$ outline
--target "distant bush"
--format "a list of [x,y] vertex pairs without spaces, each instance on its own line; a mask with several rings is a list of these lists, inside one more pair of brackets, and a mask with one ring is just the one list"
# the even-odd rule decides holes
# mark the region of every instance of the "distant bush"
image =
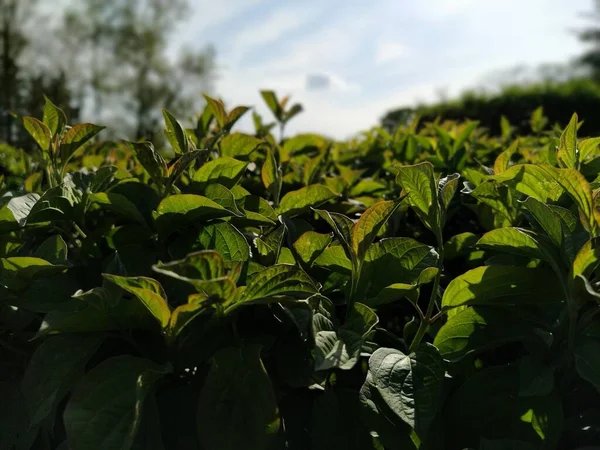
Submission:
[[422,105],[415,108],[401,108],[388,112],[382,120],[383,126],[393,128],[398,124],[406,123],[409,118],[416,113],[422,118],[421,123],[432,121],[438,118],[452,120],[461,120],[470,119],[479,121],[481,126],[488,128],[493,135],[502,134],[501,125],[502,116],[506,116],[517,135],[531,132],[530,118],[533,111],[541,106],[551,125],[557,123],[563,126],[569,122],[572,112],[576,111],[587,119],[579,131],[584,135],[600,135],[600,121],[597,117],[600,110],[600,85],[588,79],[575,79],[565,82],[550,82],[526,86],[508,86],[499,93],[466,93],[457,100],[429,105]]

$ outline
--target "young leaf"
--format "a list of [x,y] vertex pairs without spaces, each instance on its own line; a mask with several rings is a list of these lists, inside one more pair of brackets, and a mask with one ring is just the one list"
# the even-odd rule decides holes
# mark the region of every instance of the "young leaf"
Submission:
[[248,164],[229,157],[222,157],[205,163],[198,171],[194,172],[193,181],[200,186],[203,187],[211,183],[217,183],[229,188],[231,188],[236,185],[242,176]]
[[52,102],[48,97],[44,96],[45,102],[43,113],[43,123],[48,126],[51,132],[51,135],[54,136],[61,134],[66,124],[66,117],[63,111],[55,105]]
[[180,155],[188,152],[189,148],[189,141],[184,129],[174,116],[165,109],[162,110],[166,128],[165,127],[164,133],[175,154]]
[[112,193],[99,192],[90,195],[90,202],[99,204],[113,211],[117,214],[141,225],[146,226],[146,222],[134,203],[132,202],[126,197],[120,194]]
[[265,187],[270,193],[274,203],[278,206],[282,183],[282,174],[281,169],[278,165],[273,150],[267,149],[266,151],[265,160],[261,169],[261,179]]
[[329,224],[346,253],[349,259],[353,259],[354,255],[352,249],[352,229],[354,225],[354,221],[342,214],[328,211],[315,209],[314,211]]
[[229,157],[241,160],[247,160],[252,153],[264,142],[260,138],[237,132],[225,136],[219,143],[220,153],[221,157]]
[[436,236],[441,237],[441,226],[440,209],[437,197],[437,188],[432,164],[427,162],[411,166],[403,166],[398,168],[398,173],[397,180],[407,195],[408,201],[410,205],[419,217],[425,226],[431,230]]
[[224,127],[227,123],[227,114],[224,106],[222,101],[214,99],[204,94],[204,97],[210,107],[217,122],[220,127]]
[[399,201],[384,201],[376,204],[365,211],[353,226],[351,233],[352,250],[358,261],[362,261],[369,247],[372,243],[381,228],[387,221],[398,207],[400,203]]
[[139,142],[141,143],[128,142],[128,145],[133,149],[136,156],[140,163],[153,179],[156,182],[160,185],[162,183],[162,179],[166,177],[168,170],[167,165],[161,154],[155,150],[154,146],[149,142]]
[[94,125],[89,123],[80,123],[82,124],[77,124],[72,127],[66,132],[61,141],[59,152],[62,163],[66,164],[75,152],[106,127]]
[[242,295],[241,302],[247,303],[270,298],[270,297],[282,295],[300,297],[306,298],[317,292],[317,288],[311,278],[299,268],[295,266],[284,264],[279,264],[267,268],[256,275],[248,285]]
[[494,174],[498,175],[506,171],[510,166],[511,159],[514,154],[518,151],[519,145],[519,140],[517,139],[505,150],[497,157],[494,163]]
[[404,422],[416,431],[421,438],[425,437],[438,411],[445,374],[444,362],[435,347],[430,344],[421,344],[414,353],[407,355],[396,349],[384,348],[377,349],[371,356],[369,360],[369,370],[370,376],[367,381],[370,389],[376,389],[388,408]]
[[50,149],[50,145],[52,141],[52,133],[49,127],[45,124],[37,119],[30,117],[23,117],[23,124],[25,128],[31,136],[33,138],[43,151],[47,151]]
[[283,121],[283,111],[281,106],[274,92],[269,90],[263,90],[259,92],[266,104],[278,121]]
[[307,231],[300,236],[294,243],[293,246],[297,253],[305,264],[311,266],[316,259],[322,254],[332,240],[332,236],[329,234],[323,234],[312,231]]
[[160,203],[157,209],[156,224],[158,229],[163,232],[172,231],[174,227],[193,222],[201,219],[216,218],[229,216],[232,214],[220,205],[205,197],[191,194],[181,194],[167,197]]
[[557,156],[559,164],[564,168],[579,169],[579,157],[577,147],[577,132],[578,118],[577,114],[574,113],[568,125],[563,132],[561,136]]
[[131,447],[141,421],[141,409],[155,382],[163,376],[164,371],[150,360],[128,356],[116,356],[104,361],[87,373],[75,389],[65,409],[64,420],[69,446],[73,450],[90,450],[123,449]]
[[225,348],[218,351],[213,357],[211,367],[200,395],[196,420],[199,440],[203,447],[207,449],[232,450],[246,449],[251,450],[267,450],[278,432],[280,421],[276,398],[268,375],[260,358],[261,347],[257,345],[248,345],[241,348]]
[[277,213],[291,218],[307,210],[312,207],[316,207],[338,196],[324,185],[315,184],[294,191],[288,192],[281,200]]
[[148,310],[157,320],[164,329],[167,326],[171,315],[171,311],[166,299],[166,294],[160,283],[153,279],[145,277],[123,277],[115,275],[103,274],[104,278],[110,281],[127,292],[135,296]]

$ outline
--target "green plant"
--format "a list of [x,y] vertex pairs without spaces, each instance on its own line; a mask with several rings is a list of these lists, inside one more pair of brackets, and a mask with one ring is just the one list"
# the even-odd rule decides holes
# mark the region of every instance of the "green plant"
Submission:
[[[45,166],[29,165],[21,175],[24,191],[0,185],[0,338],[1,366],[0,449],[250,449],[554,449],[596,444],[600,436],[600,387],[599,246],[600,138],[577,139],[579,121],[575,115],[565,130],[546,130],[539,111],[531,118],[539,129],[529,136],[491,138],[474,123],[411,123],[390,133],[377,127],[343,143],[304,133],[277,141],[255,113],[256,135],[231,131],[248,107],[227,110],[222,101],[207,97],[207,106],[189,129],[164,110],[165,132],[170,149],[155,148],[150,142],[94,142],[99,126],[65,124],[60,110],[49,102],[42,121],[24,117],[23,122],[43,151]],[[281,125],[294,115],[272,94],[263,94]]]

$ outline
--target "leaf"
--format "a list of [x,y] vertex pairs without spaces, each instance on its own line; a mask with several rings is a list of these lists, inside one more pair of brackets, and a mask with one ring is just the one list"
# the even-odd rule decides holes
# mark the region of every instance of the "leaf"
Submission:
[[223,185],[228,188],[231,188],[236,185],[242,176],[247,166],[246,162],[239,161],[230,157],[222,157],[206,163],[194,173],[193,180],[194,182],[203,187],[211,183],[217,183]]
[[492,265],[479,267],[468,271],[452,280],[446,289],[442,298],[442,308],[446,310],[460,306],[473,305],[498,305],[503,306],[545,303],[549,303],[564,300],[562,290],[556,276],[546,269],[511,266]]
[[213,249],[220,253],[224,260],[229,261],[247,261],[250,257],[250,248],[244,236],[239,230],[229,223],[225,222],[217,222],[203,227],[198,237],[198,241],[204,249]]
[[450,203],[456,192],[460,178],[460,174],[456,173],[447,176],[441,179],[438,184],[438,196],[441,202],[441,206],[443,211],[447,210],[450,204]]
[[397,182],[402,186],[403,190],[407,195],[408,201],[411,206],[425,226],[429,229],[437,236],[441,236],[441,225],[440,210],[437,198],[437,188],[432,163],[425,162],[411,166],[403,166],[398,168]]
[[444,363],[437,350],[431,344],[421,344],[414,353],[407,355],[396,349],[384,348],[379,348],[371,356],[369,360],[369,372],[371,376],[366,381],[371,389],[376,389],[387,406],[404,422],[416,431],[421,438],[425,437],[438,410],[440,403],[445,371]]
[[474,190],[472,190],[469,194],[483,204],[488,206],[501,215],[511,224],[515,223],[517,219],[517,213],[516,202],[513,193],[505,187],[492,180],[481,182]]
[[213,201],[223,207],[235,217],[244,217],[245,213],[240,210],[233,193],[229,189],[222,185],[217,183],[212,183],[207,186],[204,191],[205,197]]
[[591,273],[598,265],[600,261],[600,247],[598,239],[593,239],[586,242],[577,254],[573,263],[571,271],[571,277],[574,281],[580,274],[586,277],[589,277]]
[[132,202],[126,197],[122,195],[110,192],[108,193],[100,192],[89,195],[90,203],[96,203],[109,209],[121,216],[146,227],[146,222],[133,202]]
[[367,251],[380,230],[398,207],[401,202],[395,201],[384,201],[378,203],[367,209],[353,226],[351,233],[352,250],[358,261],[362,262]]
[[378,318],[374,311],[360,303],[354,303],[345,323],[340,327],[336,327],[334,321],[335,313],[332,303],[323,296],[315,296],[308,300],[313,307],[313,328],[315,344],[315,370],[320,371],[335,368],[343,370],[350,370],[356,365],[366,336],[378,324]]
[[220,205],[205,197],[192,194],[181,194],[177,195],[172,195],[162,200],[157,209],[156,220],[157,227],[161,232],[172,231],[177,227],[187,223],[191,223],[203,219],[211,219],[230,216],[232,214]]
[[302,270],[295,266],[284,264],[279,264],[267,268],[256,275],[248,285],[242,295],[241,302],[246,303],[267,299],[274,296],[283,295],[302,298],[306,298],[318,291],[312,279]]
[[500,346],[510,342],[524,342],[531,341],[537,343],[545,344],[550,337],[536,328],[535,324],[519,316],[515,311],[489,307],[477,306],[463,309],[453,316],[441,327],[436,336],[433,343],[443,357],[452,362],[458,361],[470,354],[477,354]]
[[223,128],[228,131],[235,125],[235,123],[251,108],[246,106],[238,106],[233,108],[228,115],[227,120],[226,126]]
[[541,396],[550,394],[554,388],[554,369],[542,361],[537,360],[528,355],[522,358],[519,363],[519,373],[520,377],[519,396]]
[[84,366],[96,351],[102,342],[102,337],[95,335],[84,336],[72,335],[58,335],[45,340],[35,351],[24,375],[21,383],[21,387],[29,414],[31,426],[36,426],[52,413],[70,386],[78,371],[83,374]]
[[43,113],[43,123],[48,127],[50,131],[52,136],[55,136],[61,134],[65,126],[67,121],[64,112],[53,103],[48,97],[44,96],[45,102]]
[[227,123],[227,115],[222,101],[214,99],[204,94],[204,97],[210,107],[217,122],[220,127],[224,127]]
[[597,153],[598,146],[600,145],[600,137],[595,137],[597,138],[592,138],[584,139],[579,142],[579,160],[583,163],[585,163],[587,159],[591,157],[593,158]]
[[170,308],[166,300],[166,294],[160,283],[153,279],[145,277],[125,277],[107,274],[103,274],[104,278],[118,286],[138,299],[156,319],[160,324],[163,329],[168,325],[171,314]]
[[342,246],[336,245],[332,245],[325,249],[317,258],[314,263],[314,265],[327,268],[332,271],[342,273],[350,273],[352,270],[352,262],[347,256]]
[[27,221],[28,216],[36,204],[40,199],[40,195],[35,193],[31,193],[20,196],[11,198],[6,205],[6,208],[11,211],[15,221],[19,224],[20,227],[24,227]]
[[88,123],[81,123],[73,126],[66,132],[62,138],[59,151],[61,160],[63,164],[66,164],[76,151],[89,141],[106,127],[98,126]]
[[574,113],[568,125],[563,132],[560,138],[560,142],[557,153],[557,158],[560,165],[565,168],[578,169],[579,163],[579,157],[577,149],[577,133],[578,117],[576,113]]
[[176,158],[176,159],[168,168],[167,172],[169,180],[169,185],[172,185],[178,180],[188,167],[192,165],[194,161],[204,153],[204,151],[198,150],[189,150],[189,151]]
[[156,151],[151,142],[140,142],[140,143],[128,142],[128,144],[133,150],[140,163],[156,183],[162,183],[162,179],[166,177],[168,170],[167,165],[160,153]]
[[270,193],[276,206],[279,202],[282,184],[282,172],[276,161],[275,154],[271,149],[267,149],[264,162],[261,171],[261,179],[265,187]]
[[445,260],[451,260],[468,254],[477,242],[478,240],[478,236],[470,232],[463,233],[460,233],[453,236],[444,244],[444,256]]
[[519,140],[517,139],[505,150],[499,154],[494,163],[494,174],[497,175],[501,174],[507,170],[510,166],[510,163],[513,156],[518,150],[519,146]]
[[281,200],[277,213],[291,218],[298,215],[312,207],[316,207],[334,198],[338,197],[338,194],[336,194],[324,185],[314,184],[294,191],[288,192]]
[[162,110],[166,128],[163,132],[176,155],[181,155],[188,152],[189,148],[189,141],[184,129],[174,116],[165,109]]
[[276,118],[277,120],[282,121],[283,119],[283,111],[280,105],[275,93],[269,90],[261,90],[260,93],[263,99],[268,107]]
[[332,237],[330,234],[323,234],[312,231],[307,231],[300,236],[294,243],[293,246],[297,253],[305,264],[311,266],[318,257],[327,247],[331,241]]
[[597,389],[600,389],[600,330],[597,325],[592,325],[582,332],[575,340],[574,350],[575,367],[580,377],[589,382]]
[[529,258],[540,259],[548,263],[556,271],[559,276],[563,272],[560,263],[560,255],[557,255],[552,246],[545,242],[533,232],[522,228],[514,227],[498,228],[483,235],[477,243],[477,247],[489,250],[495,250],[512,254],[519,255]]
[[334,232],[335,235],[339,241],[347,255],[350,259],[354,258],[354,254],[352,250],[352,229],[355,223],[350,218],[338,213],[315,209],[314,211],[323,219],[328,223]]
[[267,450],[279,429],[280,421],[276,398],[268,375],[260,358],[261,347],[257,345],[247,345],[241,348],[225,348],[218,351],[213,357],[211,367],[200,394],[196,420],[199,439],[203,448],[225,450]]
[[188,254],[185,258],[167,263],[160,263],[152,267],[154,271],[185,281],[196,280],[208,281],[220,278],[225,275],[225,267],[223,259],[221,255],[215,251],[211,250],[205,250]]
[[68,249],[66,243],[61,236],[57,234],[48,238],[39,246],[34,255],[34,256],[45,260],[53,264],[63,264],[67,262],[67,253]]
[[557,201],[564,191],[561,187],[548,171],[548,167],[529,164],[519,164],[511,167],[499,175],[495,175],[492,179],[498,182],[509,186],[527,196],[531,196],[544,203],[553,202]]
[[262,140],[250,135],[237,132],[236,133],[232,133],[224,137],[219,143],[220,153],[221,157],[228,157],[246,160],[263,142]]
[[50,149],[50,145],[52,141],[52,133],[49,127],[45,124],[37,119],[30,117],[23,117],[23,123],[24,127],[27,131],[40,147],[43,151],[47,151]]
[[528,197],[523,203],[523,206],[527,209],[534,219],[558,248],[562,248],[564,244],[565,232],[568,232],[561,217],[555,211],[545,204],[532,197]]
[[131,447],[141,421],[141,412],[146,398],[157,380],[163,376],[164,371],[152,361],[130,356],[117,356],[104,361],[89,372],[76,387],[65,409],[64,420],[70,450],[92,450],[125,449]]

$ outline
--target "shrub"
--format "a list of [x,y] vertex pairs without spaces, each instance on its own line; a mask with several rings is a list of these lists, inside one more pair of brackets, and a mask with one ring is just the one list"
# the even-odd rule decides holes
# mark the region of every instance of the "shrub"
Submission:
[[[146,142],[103,143],[93,139],[102,129],[89,123],[66,126],[62,112],[48,101],[42,121],[29,117],[21,118],[42,151],[41,166],[30,167],[20,192],[1,187],[0,220],[1,378],[0,449],[143,449],[356,449],[571,448],[598,443],[600,404],[599,232],[600,138],[577,139],[577,115],[560,134],[548,129],[516,140],[491,138],[473,122],[401,126],[392,135],[377,127],[347,142],[333,142],[319,135],[303,134],[278,140],[269,132],[273,127],[255,116],[256,136],[230,131],[247,107],[227,110],[221,101],[207,97],[207,105],[193,128],[185,129],[165,110],[165,130],[171,157]],[[264,96],[280,127],[301,109],[265,91]]]

